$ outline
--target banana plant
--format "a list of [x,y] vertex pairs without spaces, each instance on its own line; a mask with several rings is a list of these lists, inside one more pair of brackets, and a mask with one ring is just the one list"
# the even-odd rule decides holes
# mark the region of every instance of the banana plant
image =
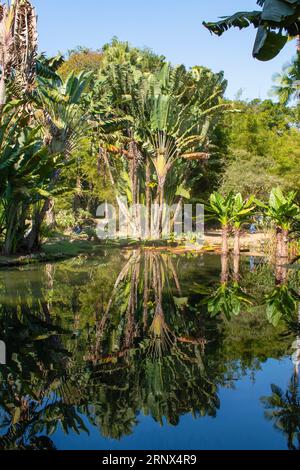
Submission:
[[2,124],[0,128],[0,169],[1,173],[0,194],[2,209],[2,232],[4,232],[3,254],[10,255],[22,249],[25,233],[28,228],[26,223],[31,205],[49,198],[49,184],[52,176],[53,170],[58,168],[60,163],[59,158],[49,156],[47,148],[42,141],[39,126],[28,126],[24,128],[22,119],[26,119],[26,114],[17,111],[9,112],[10,105],[5,105],[2,114]]
[[277,240],[276,255],[277,259],[284,258],[288,258],[288,250],[290,233],[299,222],[300,214],[300,207],[296,202],[297,192],[290,192],[285,196],[280,188],[278,187],[272,190],[270,196],[268,205],[261,205],[265,210],[266,216],[270,218],[276,227],[276,236]]
[[206,204],[206,212],[208,215],[208,219],[215,219],[221,224],[222,230],[222,248],[221,250],[223,255],[227,255],[229,251],[229,247],[228,240],[230,232],[231,226],[234,220],[234,207],[235,199],[233,193],[229,193],[226,197],[217,192],[213,192],[215,193],[211,194],[209,204]]
[[233,209],[232,219],[232,223],[234,234],[234,254],[239,257],[240,253],[240,239],[241,229],[243,225],[248,222],[255,211],[257,206],[256,207],[255,196],[252,195],[248,198],[244,200],[241,194],[239,193],[234,196],[232,211]]
[[231,28],[236,27],[240,29],[246,28],[252,25],[258,29],[252,55],[259,60],[264,61],[270,60],[277,56],[286,44],[289,38],[298,36],[300,28],[300,5],[299,0],[257,0],[257,4],[263,9],[250,12],[238,12],[228,17],[222,17],[220,21],[214,23],[208,22],[203,23],[206,28],[211,32],[219,36]]
[[[88,128],[87,118],[80,106],[81,100],[90,80],[90,74],[82,72],[77,76],[72,72],[65,81],[58,85],[56,81],[44,81],[35,92],[34,97],[35,120],[40,127],[44,145],[47,148],[50,159],[60,159],[66,164],[68,163],[72,154],[76,149]],[[47,197],[42,206],[33,211],[32,225],[26,239],[27,249],[29,252],[40,249],[40,233],[41,227],[47,213],[52,205],[51,197]],[[48,187],[49,194],[59,190],[61,173],[62,167],[58,168],[54,166],[52,172]]]

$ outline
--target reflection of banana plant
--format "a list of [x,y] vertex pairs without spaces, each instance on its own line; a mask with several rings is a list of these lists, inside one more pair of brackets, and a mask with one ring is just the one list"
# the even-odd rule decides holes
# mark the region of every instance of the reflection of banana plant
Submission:
[[276,265],[276,286],[270,293],[266,295],[266,311],[268,320],[276,327],[283,318],[288,323],[292,323],[298,310],[298,304],[300,297],[289,281],[288,270],[287,266]]
[[222,284],[208,300],[207,304],[209,313],[213,316],[216,316],[222,312],[229,321],[232,317],[240,315],[243,306],[252,305],[252,301],[250,296],[241,288],[238,282],[232,282],[234,283]]
[[277,385],[272,385],[272,395],[269,397],[263,397],[262,401],[266,409],[265,417],[274,423],[275,428],[281,431],[287,436],[288,446],[289,450],[300,450],[300,394],[299,383],[295,375],[291,380],[290,385],[286,392],[282,391]]
[[267,313],[267,318],[274,326],[278,325],[281,319],[285,319],[287,321],[291,321],[295,315],[297,311],[297,307],[300,297],[298,293],[292,288],[287,284],[283,284],[279,285],[266,297]]
[[238,316],[241,312],[242,307],[252,305],[252,299],[250,295],[248,295],[240,285],[239,280],[239,259],[238,257],[234,259],[234,270],[233,279],[230,278],[229,273],[229,269],[228,256],[222,255],[221,260],[222,268],[220,285],[206,291],[206,296],[203,301],[203,304],[207,305],[208,312],[213,318],[220,314],[224,314],[229,321],[234,316]]

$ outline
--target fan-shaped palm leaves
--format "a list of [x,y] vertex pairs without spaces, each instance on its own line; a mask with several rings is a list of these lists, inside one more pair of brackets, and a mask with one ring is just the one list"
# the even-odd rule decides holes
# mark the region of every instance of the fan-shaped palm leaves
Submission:
[[282,73],[279,73],[274,76],[275,85],[273,87],[273,94],[278,97],[281,103],[286,104],[293,100],[298,100],[300,96],[300,50],[293,60],[283,68]]
[[[211,132],[220,115],[228,106],[222,99],[226,84],[222,74],[214,74],[205,68],[195,67],[188,73],[183,66],[175,68],[165,63],[158,72],[142,74],[139,69],[127,63],[119,65],[114,64],[106,67],[102,72],[98,83],[99,89],[102,93],[102,103],[107,110],[114,110],[115,117],[131,116],[132,120],[124,130],[123,141],[123,152],[120,148],[120,153],[123,157],[123,171],[127,172],[131,188],[131,200],[133,205],[139,202],[146,202],[147,210],[150,214],[151,203],[156,203],[157,210],[151,233],[155,237],[161,237],[163,223],[166,194],[170,195],[168,181],[174,170],[179,178],[172,198],[177,196],[177,189],[181,188],[183,194],[188,177],[188,168],[198,161],[208,160],[209,156]],[[146,227],[147,236],[151,230],[147,222]],[[180,173],[177,166],[185,170]],[[114,167],[110,162],[111,171]]]

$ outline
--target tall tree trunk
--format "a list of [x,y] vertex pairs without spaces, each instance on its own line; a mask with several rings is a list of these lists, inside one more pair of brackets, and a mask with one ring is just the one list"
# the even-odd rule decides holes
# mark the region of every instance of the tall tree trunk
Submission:
[[146,187],[146,210],[145,231],[145,238],[149,238],[150,237],[151,229],[151,189],[150,185],[151,181],[151,175],[150,160],[147,156],[146,165],[146,177],[145,181]]
[[133,235],[134,237],[137,236],[140,238],[141,234],[141,230],[138,211],[137,207],[138,201],[138,164],[139,166],[138,155],[139,157],[137,144],[135,141],[131,141],[129,145],[130,167],[130,176],[132,193],[132,197],[133,213],[132,211],[135,227],[135,232]]
[[163,230],[164,206],[164,189],[165,183],[163,183],[160,190],[160,200],[159,215],[158,219],[159,227],[158,226],[159,232],[159,238],[162,239],[163,235]]
[[50,207],[46,214],[45,219],[46,219],[46,223],[49,228],[53,228],[56,226],[56,222],[54,208],[55,204],[53,199],[50,199]]
[[51,203],[52,205],[51,199],[47,199],[44,203],[41,211],[36,211],[33,216],[32,221],[32,225],[31,230],[29,234],[26,239],[26,248],[29,253],[39,251],[41,246],[40,236],[41,228],[43,222],[47,214],[51,208]]
[[[181,211],[182,211],[183,197],[181,196],[177,204],[176,210],[175,210],[172,221],[171,222],[171,229],[170,227],[171,233],[175,233],[175,229],[176,229],[175,225],[178,217]],[[182,213],[181,215],[181,231],[182,229]]]
[[[42,224],[49,210],[51,209],[52,201],[51,199],[45,199],[44,203],[40,212],[35,214],[32,221],[32,227],[25,241],[28,252],[36,251],[40,249],[40,232]],[[50,184],[50,188],[55,188],[59,180],[61,174],[61,170],[57,170],[53,176]]]
[[13,254],[15,254],[16,244],[16,239],[18,216],[17,218],[18,210],[18,206],[14,204],[11,204],[8,211],[7,222],[7,230],[6,228],[5,238],[2,250],[3,255],[5,256],[9,256]]
[[229,251],[228,241],[229,233],[229,227],[226,225],[225,224],[222,228],[222,250],[221,248],[222,254],[227,255]]

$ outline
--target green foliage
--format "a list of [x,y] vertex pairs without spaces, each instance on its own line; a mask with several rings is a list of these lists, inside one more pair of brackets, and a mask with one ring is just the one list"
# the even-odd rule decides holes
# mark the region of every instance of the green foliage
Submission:
[[234,197],[233,193],[228,194],[230,195],[224,196],[218,192],[214,192],[210,197],[210,203],[206,209],[211,218],[217,219],[223,227],[229,227],[233,221],[234,214],[233,216]]
[[281,103],[287,104],[295,99],[296,101],[299,97],[300,83],[300,52],[297,52],[297,55],[292,59],[291,63],[286,64],[283,68],[281,73],[279,73],[274,76],[274,80],[275,84],[272,91],[274,95],[278,97]]
[[240,286],[236,281],[231,283],[224,283],[218,287],[212,295],[206,300],[209,314],[213,317],[222,314],[226,317],[227,320],[231,320],[233,316],[238,316],[241,312],[243,307],[252,305],[253,300]]
[[291,288],[288,285],[284,284],[276,287],[271,293],[266,296],[266,305],[267,303],[266,311],[268,320],[275,326],[277,326],[281,320],[285,320],[289,322],[296,318],[298,310],[298,304],[300,300],[300,297],[295,290]]
[[289,231],[291,230],[295,222],[299,218],[300,212],[299,204],[298,206],[295,201],[297,194],[296,192],[291,192],[285,196],[280,187],[272,189],[270,197],[268,206],[266,209],[266,214],[277,226]]
[[250,192],[266,201],[272,188],[280,185],[285,191],[298,190],[300,178],[299,170],[300,148],[300,133],[296,126],[297,120],[295,109],[286,107],[280,104],[275,104],[268,100],[263,102],[256,100],[249,103],[240,102],[236,103],[239,113],[225,115],[224,124],[227,131],[227,138],[229,142],[229,148],[225,162],[224,172],[221,178],[221,191],[228,194],[230,191],[241,192],[245,198]]
[[288,41],[288,36],[293,37],[298,37],[300,12],[299,0],[257,0],[257,4],[262,7],[262,11],[240,12],[228,17],[222,17],[221,21],[214,23],[203,23],[211,32],[220,36],[226,31],[232,27],[237,27],[240,29],[246,28],[252,25],[258,29],[253,50],[253,56],[258,59],[264,61],[270,60],[277,56]]

